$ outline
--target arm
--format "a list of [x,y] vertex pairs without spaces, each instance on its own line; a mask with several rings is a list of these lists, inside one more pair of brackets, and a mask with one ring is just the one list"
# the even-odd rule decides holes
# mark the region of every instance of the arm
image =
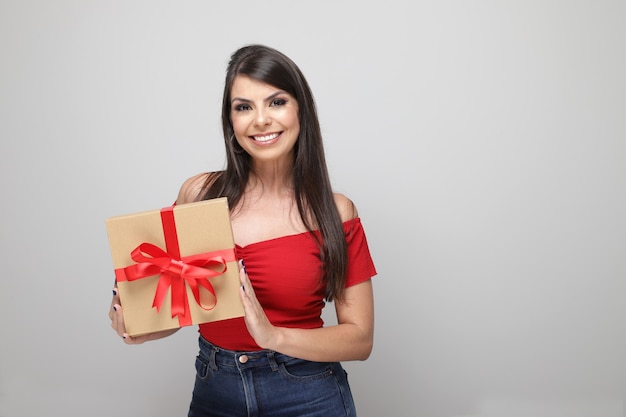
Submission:
[[363,360],[368,358],[372,350],[374,321],[373,293],[371,280],[346,288],[344,301],[335,303],[338,321],[337,325],[313,329],[300,329],[276,327],[271,324],[264,313],[255,295],[244,268],[240,268],[240,277],[242,285],[240,292],[245,311],[245,320],[249,331],[259,346],[292,356],[308,360],[325,362],[338,361]]

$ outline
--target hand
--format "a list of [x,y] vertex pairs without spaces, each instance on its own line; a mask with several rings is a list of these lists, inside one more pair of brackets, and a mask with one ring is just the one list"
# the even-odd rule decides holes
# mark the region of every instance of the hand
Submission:
[[150,339],[150,334],[132,337],[126,333],[122,308],[119,295],[117,288],[113,288],[113,296],[109,313],[109,317],[111,320],[111,326],[116,332],[123,339],[126,344],[141,344]]
[[239,263],[239,273],[241,286],[240,289],[240,295],[244,309],[245,317],[245,321],[248,331],[255,341],[261,348],[268,349],[272,349],[272,344],[277,334],[278,329],[271,324],[257,298],[244,266],[243,259]]

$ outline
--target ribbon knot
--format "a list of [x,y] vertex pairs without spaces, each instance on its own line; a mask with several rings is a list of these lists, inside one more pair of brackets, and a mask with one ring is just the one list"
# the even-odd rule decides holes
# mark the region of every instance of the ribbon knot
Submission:
[[185,264],[181,261],[174,259],[172,259],[167,270],[177,276],[183,276],[183,271]]
[[[160,275],[152,306],[160,310],[168,290],[171,286],[172,292],[172,318],[178,316],[187,317],[189,312],[187,293],[185,284],[189,285],[197,303],[202,309],[209,310],[213,308],[217,302],[214,287],[208,279],[223,274],[227,269],[227,262],[220,252],[214,252],[192,256],[186,261],[173,258],[166,252],[157,246],[149,243],[142,243],[131,252],[131,259],[138,263],[123,268],[127,280],[131,281],[156,275]],[[200,288],[206,289],[211,295],[212,301],[211,305],[205,305],[201,300]]]

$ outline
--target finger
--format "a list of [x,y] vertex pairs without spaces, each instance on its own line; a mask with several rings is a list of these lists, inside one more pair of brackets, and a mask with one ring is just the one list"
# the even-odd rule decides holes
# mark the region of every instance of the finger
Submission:
[[125,334],[124,332],[122,336],[124,343],[129,344],[137,344],[137,343],[134,337],[132,337],[126,333]]
[[254,334],[254,327],[261,321],[263,321],[265,314],[257,298],[252,284],[244,268],[240,269],[240,281],[242,284],[239,291],[241,300],[244,308],[244,315],[247,325],[252,327],[251,334]]
[[255,303],[257,303],[253,288],[246,271],[244,263],[242,259],[239,263],[240,268],[239,271],[240,287],[239,291],[241,300],[244,308],[244,315],[247,319],[252,316],[255,312]]
[[254,292],[243,260],[239,260],[239,275],[241,287],[242,291],[247,292],[247,296],[254,295]]
[[119,303],[115,303],[113,299],[110,306],[109,315],[109,317],[111,321],[111,325],[115,330],[116,328],[117,315],[116,310],[118,304],[119,306]]
[[120,304],[121,304],[119,293],[119,291],[117,287],[114,287],[113,290],[113,303]]
[[126,333],[122,306],[119,304],[113,304],[114,314],[114,318],[112,322],[112,327],[120,337],[124,337]]
[[247,280],[245,268],[243,264],[243,260],[240,260],[238,264],[239,266],[239,273],[240,287],[239,291],[240,293],[240,297],[244,303],[244,308],[247,297],[246,290],[247,282]]
[[109,312],[109,317],[112,322],[114,320],[115,312],[113,306],[117,304],[121,304],[120,301],[117,288],[113,288],[112,293],[113,291],[113,296],[110,309]]

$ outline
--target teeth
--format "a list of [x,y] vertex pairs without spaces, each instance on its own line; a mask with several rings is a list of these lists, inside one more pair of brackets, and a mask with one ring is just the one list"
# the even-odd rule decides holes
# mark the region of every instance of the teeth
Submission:
[[266,142],[274,139],[280,135],[277,133],[273,133],[275,134],[272,134],[264,136],[254,136],[254,139],[257,141],[262,142]]

